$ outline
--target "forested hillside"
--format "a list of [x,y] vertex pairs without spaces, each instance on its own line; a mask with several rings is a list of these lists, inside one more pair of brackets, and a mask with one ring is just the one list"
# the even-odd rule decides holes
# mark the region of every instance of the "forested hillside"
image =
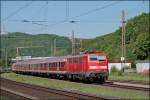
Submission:
[[71,45],[71,41],[66,37],[58,36],[59,35],[48,34],[44,34],[32,35],[24,33],[17,32],[13,33],[9,33],[8,35],[2,35],[1,42],[2,43],[1,47],[2,57],[4,57],[5,52],[4,52],[7,47],[8,57],[15,58],[16,56],[16,48],[19,47],[28,47],[26,48],[19,49],[19,56],[29,56],[29,55],[33,57],[48,56],[53,56],[54,48],[54,41],[56,38],[56,49],[57,51],[55,55],[66,55],[71,52],[71,48],[70,50]]
[[[131,19],[127,21],[126,28],[126,53],[127,59],[128,61],[141,60],[148,59],[149,55],[148,55],[150,48],[149,31],[149,14],[145,13],[142,14]],[[94,39],[84,41],[83,45],[84,47],[84,49],[91,50],[101,51],[101,52],[109,54],[109,60],[112,61],[120,61],[121,53],[121,26],[117,31],[106,35],[97,37]]]
[[[7,35],[1,35],[1,52],[0,50],[1,56],[1,61],[2,63],[5,56],[5,47],[7,51],[8,58],[15,58],[16,56],[16,48],[19,47],[31,47],[29,48],[19,49],[19,55],[21,56],[25,56],[30,55],[34,57],[45,56],[53,56],[54,48],[54,39],[56,39],[56,55],[58,55],[58,56],[71,54],[71,42],[68,37],[59,36],[51,34],[44,34],[34,35],[23,33],[17,32],[13,32],[15,33],[10,33]],[[150,49],[149,30],[149,14],[145,13],[142,14],[131,19],[127,21],[126,28],[126,49],[127,61],[131,61],[148,59],[149,55],[148,54]],[[121,53],[121,26],[119,29],[112,33],[102,36],[97,37],[93,39],[87,39],[83,40],[82,45],[82,50],[95,51],[99,51],[103,53],[105,53],[109,55],[109,61],[120,61]],[[37,47],[40,46],[42,47]]]

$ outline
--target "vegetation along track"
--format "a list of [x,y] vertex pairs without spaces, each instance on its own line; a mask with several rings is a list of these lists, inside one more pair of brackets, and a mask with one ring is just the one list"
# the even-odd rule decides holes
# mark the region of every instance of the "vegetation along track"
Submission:
[[129,89],[136,90],[149,92],[150,90],[149,85],[145,85],[133,84],[129,83],[125,82],[127,83],[119,82],[113,82],[109,81],[104,84],[102,85],[105,86],[113,87],[122,88]]
[[119,98],[104,96],[99,96],[87,94],[80,93],[68,91],[61,90],[49,88],[39,86],[28,84],[18,82],[2,78],[1,79],[1,90],[5,90],[11,92],[12,92],[16,95],[18,95],[24,97],[28,97],[28,99],[36,100],[37,99],[41,100],[42,98],[42,100],[49,99],[70,100],[70,99],[73,100],[78,100],[76,99],[85,100],[104,100],[119,99]]

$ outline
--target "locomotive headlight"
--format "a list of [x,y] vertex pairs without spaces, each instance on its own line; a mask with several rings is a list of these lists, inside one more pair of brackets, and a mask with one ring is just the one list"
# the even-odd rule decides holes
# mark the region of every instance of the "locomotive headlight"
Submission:
[[90,69],[97,69],[99,67],[97,66],[90,66]]
[[88,68],[93,69],[107,69],[107,66],[91,66]]
[[99,66],[99,68],[104,69],[108,68],[106,67],[108,66]]

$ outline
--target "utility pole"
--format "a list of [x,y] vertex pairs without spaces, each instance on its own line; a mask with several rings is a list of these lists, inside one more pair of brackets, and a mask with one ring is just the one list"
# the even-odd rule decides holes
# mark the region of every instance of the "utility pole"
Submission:
[[72,30],[72,55],[75,55],[75,43],[74,34],[74,30]]
[[19,55],[19,49],[24,48],[26,47],[17,47],[16,52],[16,59],[18,63],[18,61],[19,57],[18,59]]
[[[8,61],[7,56],[8,56],[7,51],[7,47],[5,47],[5,66],[6,70],[8,66],[7,62],[8,64],[7,59]],[[6,46],[7,36],[8,35],[6,30],[5,29],[5,25],[3,25],[3,31],[6,36],[4,42],[5,40],[5,44]]]
[[8,64],[7,59],[8,61],[7,52],[7,48],[5,48],[5,66],[7,70],[8,65],[7,62]]
[[56,37],[54,40],[54,56],[56,56]]
[[53,56],[53,43],[51,43],[51,56]]
[[126,33],[125,26],[125,22],[126,24],[125,17],[125,11],[123,9],[122,14],[122,51],[121,55],[122,55],[121,59],[121,63],[122,71],[124,72],[125,63],[126,61],[126,52],[125,39],[125,31]]
[[17,51],[16,56],[17,58],[19,56],[18,52],[19,54],[19,47],[17,47]]
[[82,39],[80,39],[80,48],[83,49],[82,43]]

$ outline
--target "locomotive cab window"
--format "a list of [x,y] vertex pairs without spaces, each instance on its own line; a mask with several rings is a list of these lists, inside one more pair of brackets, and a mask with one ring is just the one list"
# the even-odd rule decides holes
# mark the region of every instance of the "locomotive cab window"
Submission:
[[106,61],[106,56],[98,56],[98,61]]
[[106,56],[90,56],[90,61],[106,61]]
[[98,61],[98,60],[97,56],[91,56],[90,59],[90,61]]

